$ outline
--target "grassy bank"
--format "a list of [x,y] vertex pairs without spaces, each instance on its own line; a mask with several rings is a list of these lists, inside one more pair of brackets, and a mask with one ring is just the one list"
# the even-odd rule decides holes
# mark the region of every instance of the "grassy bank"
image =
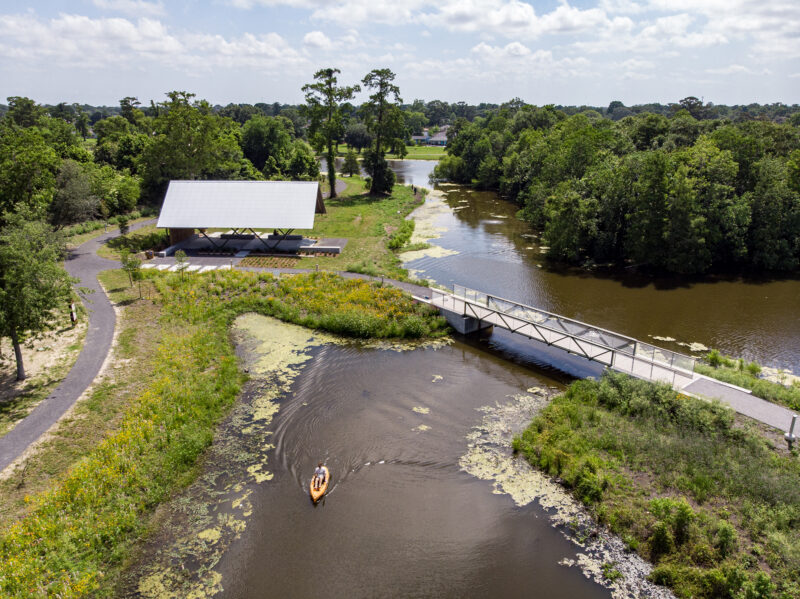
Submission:
[[771,446],[764,438],[737,423],[732,412],[725,407],[679,396],[670,388],[609,373],[600,381],[578,381],[549,405],[514,442],[515,449],[522,452],[531,463],[560,480],[596,514],[596,518],[656,565],[651,579],[672,588],[680,598],[800,597],[800,545],[795,537],[800,521],[800,460]]
[[757,377],[762,368],[754,362],[747,364],[742,360],[738,360],[725,356],[714,350],[706,358],[706,363],[698,362],[695,367],[695,372],[750,390],[754,396],[782,405],[794,410],[800,410],[800,388],[796,384],[788,387],[781,384]]
[[[444,334],[446,326],[439,316],[394,289],[360,281],[352,281],[324,273],[277,279],[268,274],[223,271],[199,275],[148,273],[147,284],[154,284],[161,313],[157,346],[142,372],[136,374],[145,384],[136,396],[119,408],[119,417],[109,419],[111,426],[94,422],[104,438],[63,474],[50,488],[27,499],[26,515],[4,528],[0,540],[0,595],[14,597],[109,595],[120,567],[145,529],[155,507],[196,477],[198,456],[212,443],[215,427],[235,400],[242,381],[228,333],[228,326],[239,313],[254,311],[304,325],[358,337],[415,337]],[[126,311],[144,302],[130,297]],[[119,345],[135,342],[126,338]]]
[[[446,146],[406,146],[407,153],[403,159],[428,160],[438,160],[446,155]],[[344,157],[350,149],[347,144],[340,144],[337,149],[337,156]],[[390,153],[385,155],[387,159],[401,159],[395,154]]]
[[375,275],[381,275],[405,281],[408,275],[396,253],[389,246],[392,236],[404,225],[406,216],[421,202],[409,186],[396,185],[389,197],[372,196],[366,192],[364,181],[359,177],[345,177],[341,179],[347,182],[347,189],[335,199],[326,200],[327,213],[316,215],[314,229],[296,232],[312,237],[347,238],[347,245],[338,257],[304,257],[297,261],[296,268],[316,268],[341,271],[348,270]]

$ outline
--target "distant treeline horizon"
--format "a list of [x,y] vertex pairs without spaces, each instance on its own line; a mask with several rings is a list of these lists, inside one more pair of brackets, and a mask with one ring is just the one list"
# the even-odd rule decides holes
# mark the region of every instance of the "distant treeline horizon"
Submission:
[[[751,120],[768,120],[781,123],[800,113],[800,104],[786,104],[779,102],[764,104],[757,103],[728,105],[705,102],[691,95],[677,102],[664,104],[658,102],[632,105],[625,105],[622,101],[614,100],[607,106],[544,104],[571,116],[579,113],[594,112],[605,118],[617,121],[629,116],[648,113],[670,116],[685,108],[698,120],[728,119],[736,122]],[[412,103],[400,103],[400,109],[406,112],[424,113],[426,127],[453,124],[460,117],[472,122],[476,117],[484,117],[503,108],[517,109],[523,106],[539,107],[516,98],[502,104],[490,103],[469,104],[465,102],[453,102],[415,99]],[[271,103],[259,102],[255,103],[230,103],[226,105],[216,104],[211,107],[214,113],[243,124],[254,116],[286,116],[291,119],[303,104]],[[56,104],[41,104],[52,116],[68,119],[79,112],[88,114],[90,126],[104,118],[121,115],[123,110],[121,105],[110,106],[60,102]],[[159,106],[151,101],[149,106],[143,105],[139,106],[146,116],[155,116]],[[356,117],[360,104],[349,104],[351,116]],[[9,110],[9,105],[0,103],[0,119]],[[139,102],[134,96],[129,99]]]

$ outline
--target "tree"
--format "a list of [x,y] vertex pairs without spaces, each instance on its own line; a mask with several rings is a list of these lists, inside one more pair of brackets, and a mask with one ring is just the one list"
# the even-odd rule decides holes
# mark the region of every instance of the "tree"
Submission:
[[89,129],[89,116],[76,104],[74,107],[76,111],[77,115],[75,119],[75,127],[77,131],[81,136],[84,141],[85,141],[88,135]]
[[142,196],[145,201],[156,204],[161,202],[169,181],[173,179],[194,180],[232,180],[241,178],[244,158],[237,139],[238,125],[229,120],[214,115],[209,104],[205,101],[193,102],[194,94],[180,91],[167,93],[169,101],[161,105],[161,114],[153,120],[157,134],[148,144],[141,155],[140,164],[142,171]]
[[689,96],[679,101],[679,107],[688,111],[692,117],[699,120],[705,118],[705,109],[702,101],[694,96]]
[[91,193],[90,181],[77,162],[70,160],[64,160],[56,180],[56,190],[52,201],[48,209],[49,219],[52,226],[57,230],[67,225],[87,220],[96,214],[99,206],[99,198]]
[[371,178],[370,189],[371,193],[387,193],[391,191],[395,178],[385,159],[385,150],[396,145],[398,138],[401,142],[404,137],[404,119],[398,105],[401,101],[398,87],[392,83],[396,75],[390,69],[375,69],[366,75],[362,81],[363,85],[374,92],[362,106],[365,122],[374,138],[373,146],[364,159],[364,165]]
[[352,98],[360,89],[359,85],[346,87],[339,86],[336,75],[341,72],[334,68],[327,68],[317,71],[313,76],[318,82],[304,85],[302,90],[305,94],[306,104],[303,108],[303,113],[309,118],[309,139],[316,150],[320,152],[325,150],[331,199],[336,197],[336,171],[335,167],[336,145],[344,134],[343,119],[341,108],[341,103]]
[[292,150],[292,154],[285,174],[292,179],[307,180],[316,180],[319,175],[319,166],[312,149],[305,141],[299,139],[294,141]]
[[53,320],[58,306],[64,306],[71,296],[71,279],[61,265],[65,246],[60,236],[47,224],[38,220],[29,220],[19,212],[9,216],[8,223],[0,231],[0,335],[10,337],[14,349],[17,367],[17,381],[26,379],[20,344],[25,335],[46,330]]
[[372,136],[364,123],[351,122],[345,130],[344,139],[348,146],[355,149],[360,154],[362,150],[369,147],[372,142]]
[[342,173],[351,176],[360,174],[360,166],[356,154],[352,149],[346,154],[342,168]]
[[20,128],[4,124],[0,122],[0,226],[3,222],[3,213],[16,211],[22,206],[43,208],[49,204],[55,187],[55,176],[60,162],[55,152],[47,144],[37,128]]
[[178,250],[175,252],[176,270],[180,272],[182,278],[183,278],[185,270],[189,267],[187,253],[183,250]]
[[127,235],[130,229],[129,225],[129,221],[128,217],[124,215],[120,215],[117,219],[117,222],[120,233],[122,236]]
[[35,101],[26,97],[12,96],[7,98],[9,109],[5,117],[20,127],[26,128],[34,126],[45,113],[44,107],[36,104]]
[[119,101],[120,105],[120,115],[133,125],[136,125],[138,114],[143,114],[136,108],[141,104],[136,97],[125,97]]
[[141,272],[141,259],[132,254],[128,249],[123,249],[121,253],[120,260],[123,270],[128,274],[130,286],[132,287],[133,281],[139,279]]
[[[263,172],[269,178],[271,174],[282,173],[291,157],[292,145],[292,126],[289,120],[281,117],[254,116],[243,125],[240,143],[245,157],[250,160],[256,169]],[[270,157],[274,160],[270,168],[271,172],[265,171],[266,162]]]

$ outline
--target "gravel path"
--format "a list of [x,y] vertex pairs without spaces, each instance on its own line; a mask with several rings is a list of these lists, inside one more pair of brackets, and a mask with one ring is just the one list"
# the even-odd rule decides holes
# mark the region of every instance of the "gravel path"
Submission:
[[[61,384],[10,431],[0,439],[0,472],[14,462],[33,443],[56,423],[84,392],[97,376],[110,350],[114,335],[116,320],[114,309],[97,280],[97,275],[102,271],[118,267],[118,262],[98,257],[95,252],[111,238],[119,236],[119,232],[115,230],[88,241],[69,253],[65,266],[70,275],[79,279],[76,286],[89,315],[89,325],[84,345],[77,360]],[[155,219],[132,224],[131,230],[155,223]]]

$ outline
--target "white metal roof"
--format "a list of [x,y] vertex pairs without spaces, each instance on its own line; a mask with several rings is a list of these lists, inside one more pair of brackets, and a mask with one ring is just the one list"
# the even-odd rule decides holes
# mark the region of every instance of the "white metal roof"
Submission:
[[169,185],[161,210],[157,228],[205,228],[312,229],[319,188],[318,182],[274,181],[182,181],[172,180]]

